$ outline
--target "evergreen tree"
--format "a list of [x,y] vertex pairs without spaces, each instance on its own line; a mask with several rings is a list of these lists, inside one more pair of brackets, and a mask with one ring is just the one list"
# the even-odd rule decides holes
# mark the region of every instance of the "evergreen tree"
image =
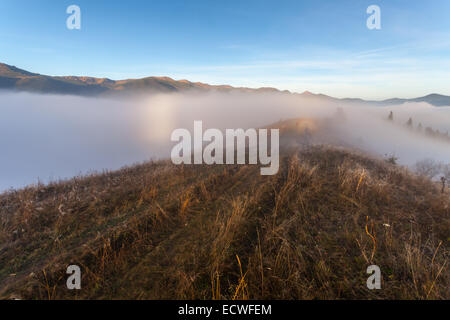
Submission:
[[410,117],[406,124],[409,128],[412,128],[413,126],[413,121],[411,117]]
[[389,121],[393,121],[394,120],[394,116],[392,111],[391,110],[388,118]]
[[421,132],[423,131],[423,127],[421,123],[420,122],[417,128],[418,131]]

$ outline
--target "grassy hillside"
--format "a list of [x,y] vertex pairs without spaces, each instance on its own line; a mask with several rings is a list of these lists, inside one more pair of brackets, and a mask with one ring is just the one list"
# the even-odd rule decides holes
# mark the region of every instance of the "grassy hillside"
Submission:
[[[432,182],[416,176],[404,169],[345,150],[328,147],[312,147],[302,151],[294,150],[285,153],[280,162],[280,172],[274,176],[260,176],[258,166],[175,166],[168,162],[147,163],[113,172],[74,179],[45,186],[36,186],[0,195],[0,297],[34,299],[107,299],[116,298],[139,299],[370,299],[449,299],[448,253],[449,249],[449,194],[442,194]],[[366,288],[366,268],[373,263],[380,266],[383,274],[382,289],[371,291]],[[75,263],[82,268],[82,290],[66,290],[66,267]]]

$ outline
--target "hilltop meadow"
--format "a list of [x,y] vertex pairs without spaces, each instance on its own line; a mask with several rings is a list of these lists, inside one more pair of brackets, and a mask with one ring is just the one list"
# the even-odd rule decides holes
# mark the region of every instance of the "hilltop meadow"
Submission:
[[[175,165],[166,161],[143,163],[116,171],[100,173],[7,192],[0,195],[0,297],[8,299],[449,299],[448,252],[450,194],[428,179],[411,173],[408,169],[356,151],[328,146],[311,146],[303,148],[283,150],[278,175],[262,177],[256,165]],[[66,267],[72,264],[80,266],[82,273],[82,290],[68,290],[66,286]],[[382,289],[370,291],[366,285],[368,265],[379,265],[382,272]]]

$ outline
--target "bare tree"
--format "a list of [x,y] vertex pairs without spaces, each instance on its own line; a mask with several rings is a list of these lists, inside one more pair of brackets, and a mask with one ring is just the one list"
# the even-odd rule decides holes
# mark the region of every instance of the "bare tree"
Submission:
[[441,172],[441,165],[433,159],[428,158],[416,162],[414,166],[416,173],[423,176],[427,177],[430,179],[432,179]]
[[441,171],[442,177],[441,175],[442,189],[442,193],[446,192],[445,191],[446,186],[450,180],[450,164],[446,164],[445,166],[444,163],[441,167]]
[[450,181],[450,164],[445,164],[447,165],[442,165],[442,167],[441,171],[444,178],[448,181]]

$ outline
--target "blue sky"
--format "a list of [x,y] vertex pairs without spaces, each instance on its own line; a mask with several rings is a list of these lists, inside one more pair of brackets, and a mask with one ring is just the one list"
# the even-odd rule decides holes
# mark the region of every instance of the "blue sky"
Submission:
[[[307,90],[339,97],[358,97],[376,99],[395,97],[415,97],[434,92],[450,95],[450,0],[419,1],[381,0],[268,1],[260,0],[221,1],[209,0],[159,1],[53,0],[0,0],[0,61],[42,74],[95,76],[116,79],[162,76],[219,84],[254,87],[270,86],[300,92]],[[73,4],[79,5],[82,15],[81,30],[67,30],[66,25],[66,8]],[[367,7],[374,4],[381,8],[381,30],[370,30],[366,27]]]

